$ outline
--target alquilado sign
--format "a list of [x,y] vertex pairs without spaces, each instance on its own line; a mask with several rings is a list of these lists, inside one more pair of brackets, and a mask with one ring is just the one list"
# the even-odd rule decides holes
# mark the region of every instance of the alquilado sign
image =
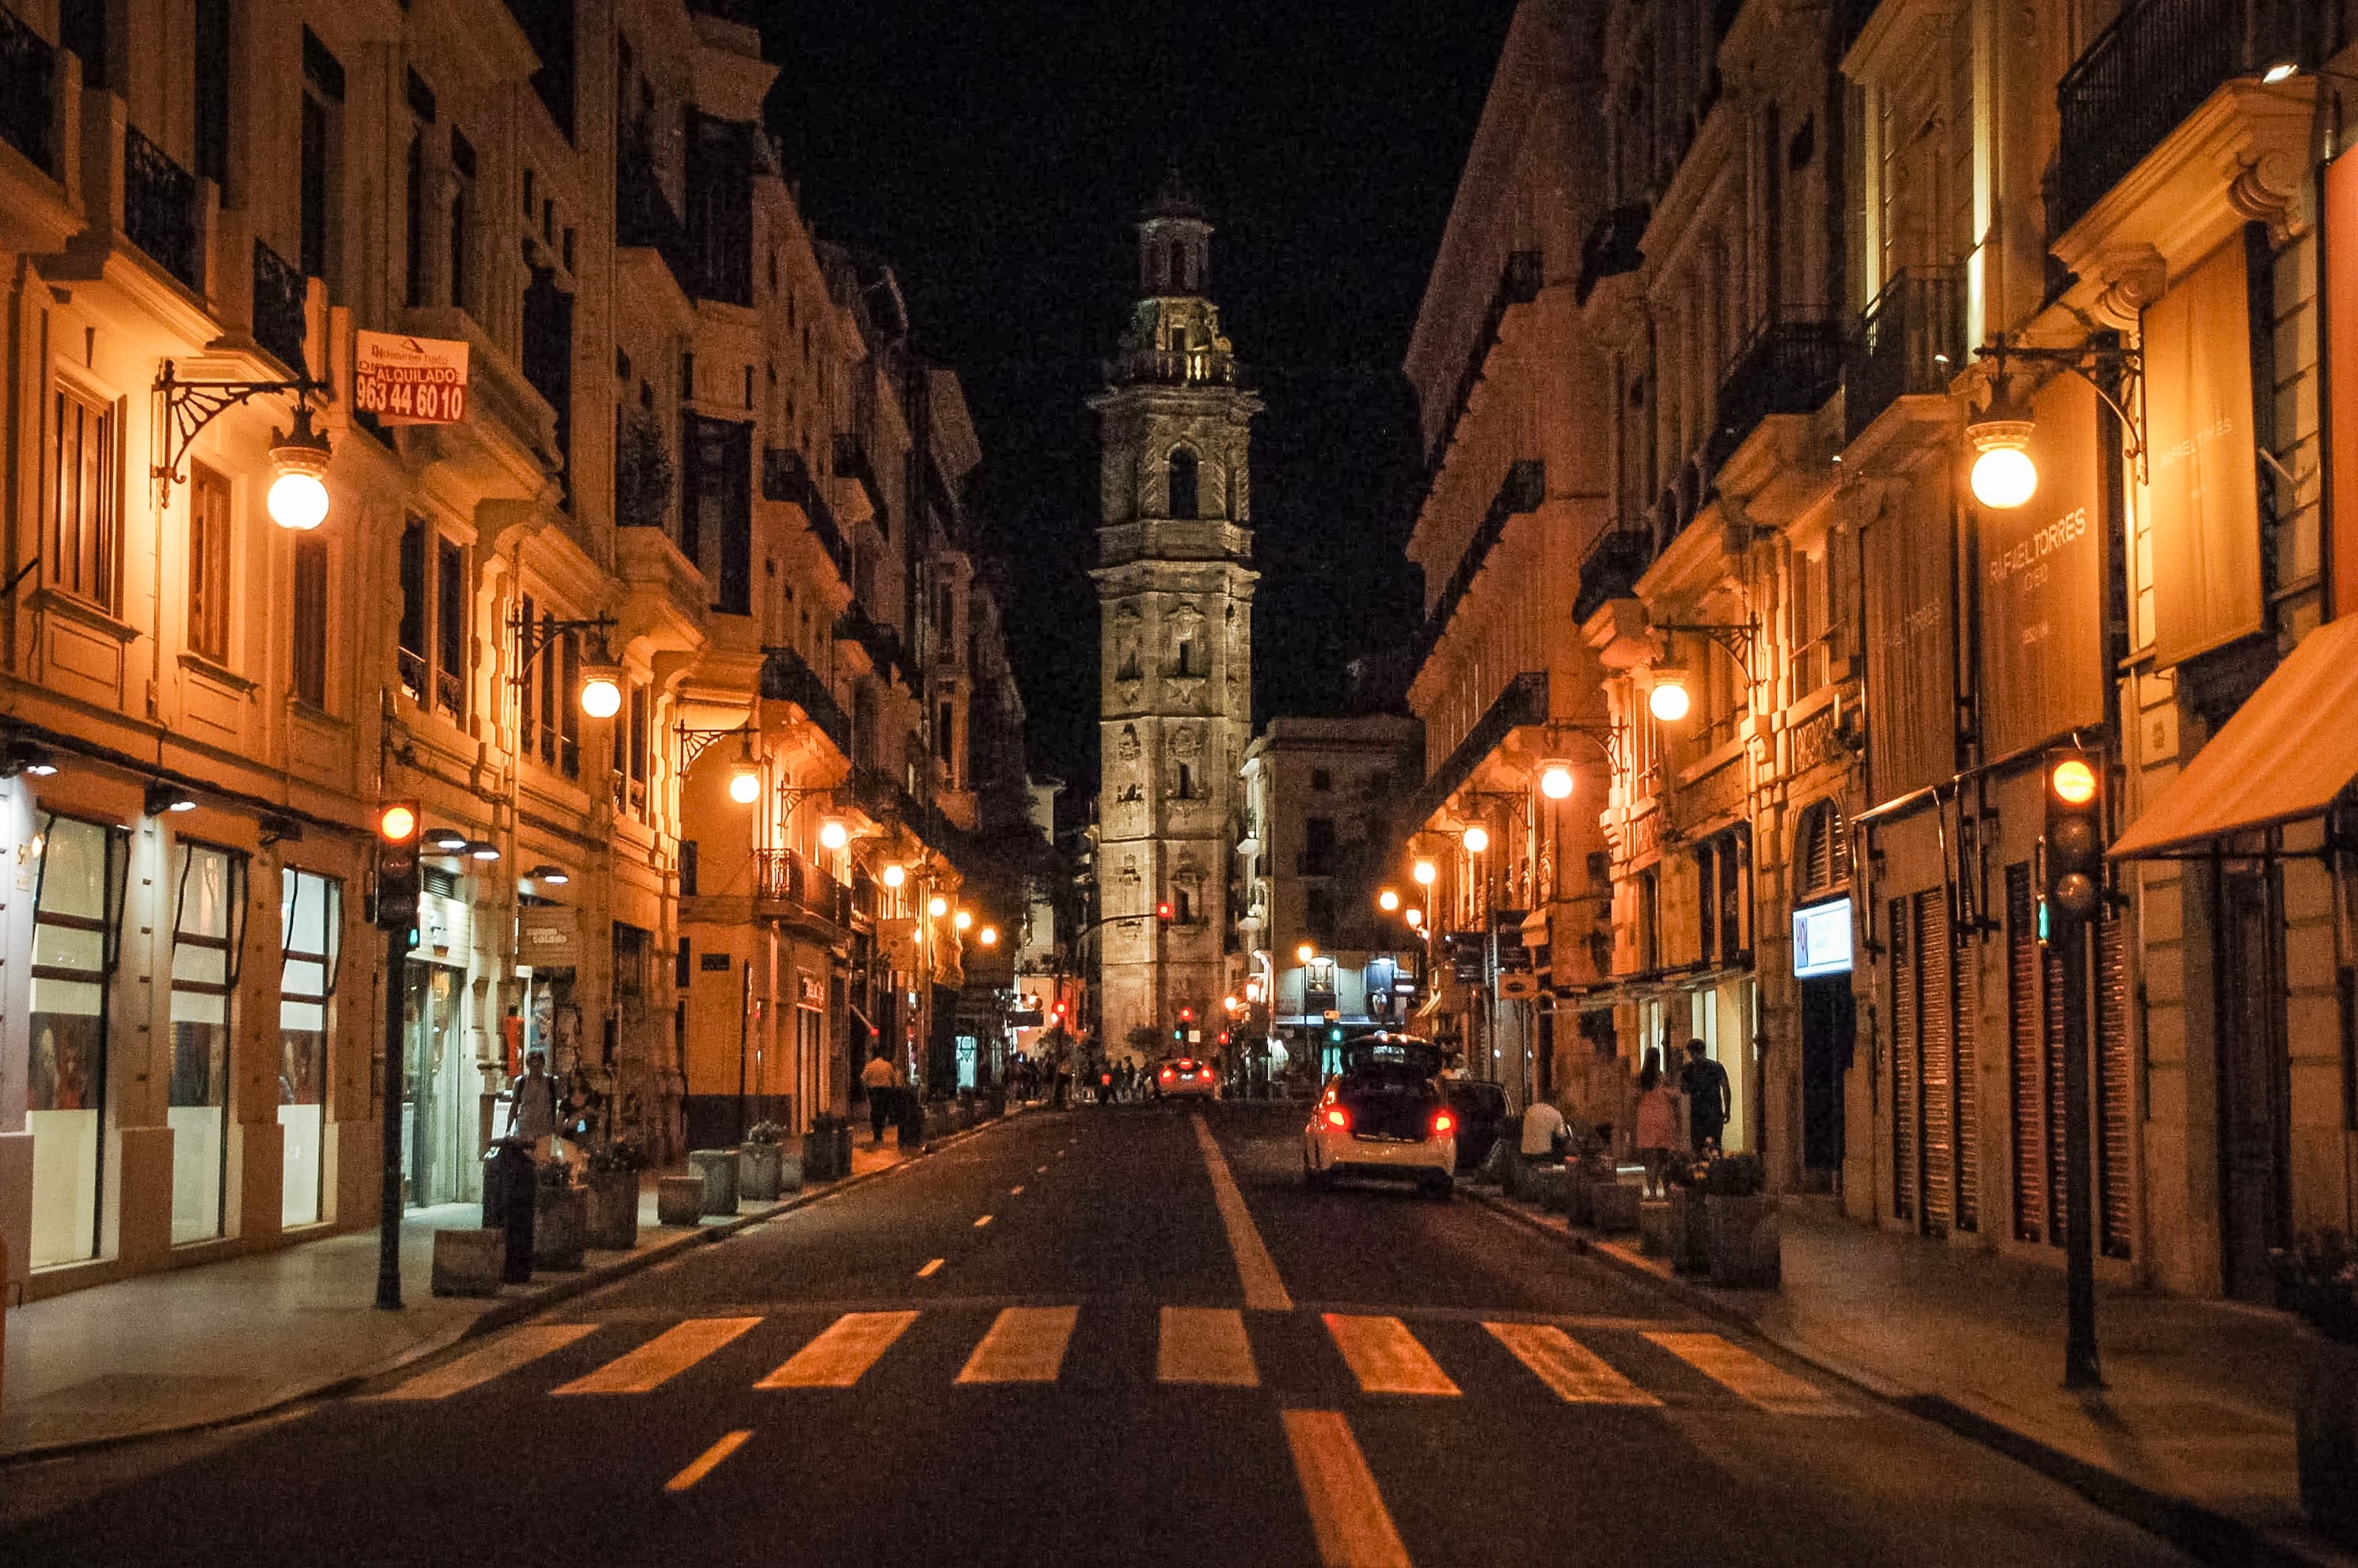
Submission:
[[454,424],[465,416],[470,348],[468,342],[362,330],[355,333],[354,399],[357,407],[387,425]]

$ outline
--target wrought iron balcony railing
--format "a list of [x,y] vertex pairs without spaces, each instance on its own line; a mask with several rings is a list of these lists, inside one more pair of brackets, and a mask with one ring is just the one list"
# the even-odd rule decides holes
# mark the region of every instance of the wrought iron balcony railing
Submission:
[[1845,440],[1854,440],[1899,396],[1945,393],[1963,356],[1963,293],[1961,275],[1954,269],[1909,269],[1896,276],[1864,310],[1846,347],[1844,368]]
[[795,504],[804,511],[809,525],[845,581],[850,581],[852,566],[850,550],[831,508],[812,478],[799,450],[793,448],[765,448],[763,456],[762,490],[763,500]]
[[54,144],[56,49],[9,10],[0,6],[0,137],[47,172],[56,173]]
[[849,927],[851,913],[851,890],[792,849],[765,849],[754,851],[755,903],[772,906],[771,913],[784,913],[776,906],[806,912],[841,927]]
[[1400,821],[1411,832],[1417,830],[1470,776],[1485,757],[1500,746],[1516,728],[1543,725],[1548,721],[1550,700],[1549,675],[1543,671],[1524,671],[1512,677],[1457,745],[1412,797],[1407,812]]
[[1437,470],[1472,397],[1473,388],[1481,382],[1489,353],[1496,345],[1508,308],[1535,300],[1544,279],[1542,252],[1518,251],[1509,254],[1485,317],[1483,327],[1469,351],[1455,389],[1450,411],[1435,432],[1426,456],[1428,471]]
[[1808,414],[1822,406],[1838,386],[1842,366],[1843,336],[1835,322],[1821,312],[1795,312],[1765,321],[1736,356],[1719,389],[1717,422],[1704,453],[1705,474],[1714,472],[1764,419],[1772,416]]
[[252,319],[254,338],[266,350],[298,376],[308,376],[305,351],[307,333],[306,308],[306,281],[303,275],[258,238],[254,244]]
[[124,232],[130,242],[190,290],[201,292],[203,286],[198,180],[135,127],[124,126]]
[[766,649],[761,679],[762,695],[765,699],[790,701],[801,707],[843,757],[850,758],[852,746],[850,720],[825,683],[796,651],[787,646]]
[[912,674],[898,632],[875,621],[856,600],[841,613],[833,631],[838,640],[856,641],[862,645],[878,672],[889,679],[896,674],[907,678]]
[[1537,511],[1546,498],[1545,465],[1542,460],[1526,460],[1511,464],[1485,515],[1466,545],[1425,622],[1422,635],[1421,653],[1427,654],[1439,642],[1512,516]]
[[1585,622],[1609,600],[1632,596],[1637,583],[1656,555],[1655,531],[1650,517],[1639,519],[1634,524],[1627,520],[1598,535],[1583,558],[1574,608],[1574,622]]

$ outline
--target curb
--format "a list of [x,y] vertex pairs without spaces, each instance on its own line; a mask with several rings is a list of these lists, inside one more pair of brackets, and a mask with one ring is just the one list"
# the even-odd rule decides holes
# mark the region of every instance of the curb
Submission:
[[1931,1422],[2060,1483],[2095,1507],[2154,1535],[2201,1562],[2233,1568],[2351,1568],[2353,1558],[2266,1531],[2236,1518],[2148,1487],[1980,1413],[1942,1394],[1907,1390],[1790,1336],[1765,1329],[1753,1315],[1713,1293],[1592,1236],[1554,1225],[1500,1194],[1474,1189],[1467,1195],[1495,1213],[1551,1238],[1568,1238],[1573,1250],[1721,1323],[1736,1326],[1899,1411]]
[[463,1325],[355,1371],[342,1374],[242,1411],[102,1436],[27,1447],[0,1454],[0,1469],[81,1455],[155,1439],[219,1431],[272,1416],[307,1403],[342,1397],[380,1378],[464,1343],[520,1323],[556,1306],[791,1212],[826,1201],[1011,1120],[1020,1111],[1012,1108],[1001,1116],[936,1140],[928,1140],[909,1158],[800,1194],[768,1209],[685,1230],[662,1244],[633,1252],[524,1294],[501,1301]]

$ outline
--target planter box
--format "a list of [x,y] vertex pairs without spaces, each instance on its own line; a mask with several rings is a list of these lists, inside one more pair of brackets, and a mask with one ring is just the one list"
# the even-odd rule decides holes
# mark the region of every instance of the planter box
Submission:
[[803,1136],[800,1177],[812,1181],[834,1180],[838,1173],[834,1162],[836,1143],[833,1130],[816,1127]]
[[570,1271],[582,1269],[587,1240],[587,1190],[569,1186],[541,1186],[536,1191],[533,1257],[535,1269]]
[[435,1296],[495,1297],[501,1288],[505,1246],[504,1229],[477,1228],[437,1229],[434,1234],[431,1292]]
[[1673,1242],[1671,1233],[1672,1204],[1664,1199],[1641,1199],[1639,1207],[1638,1229],[1640,1249],[1645,1255],[1668,1258],[1672,1254]]
[[697,1226],[703,1216],[706,1182],[700,1174],[662,1176],[658,1180],[658,1221],[665,1226]]
[[703,1214],[726,1217],[737,1213],[739,1195],[738,1185],[739,1158],[736,1149],[694,1151],[688,1156],[688,1165],[703,1181]]
[[782,1145],[748,1142],[740,1148],[739,1194],[747,1201],[774,1202],[781,1187]]
[[1592,1223],[1593,1206],[1591,1195],[1594,1179],[1578,1168],[1568,1170],[1565,1190],[1565,1211],[1569,1227],[1584,1227]]
[[2314,1336],[2303,1342],[2303,1368],[2296,1422],[2299,1495],[2304,1514],[2320,1531],[2346,1546],[2358,1547],[2358,1346]]
[[1669,1202],[1668,1244],[1667,1256],[1675,1273],[1701,1276],[1711,1272],[1711,1258],[1708,1249],[1706,1201],[1702,1195],[1672,1190]]
[[587,1179],[587,1245],[609,1250],[633,1250],[637,1245],[640,1193],[637,1173],[626,1171],[591,1173]]
[[1568,1213],[1568,1190],[1570,1183],[1567,1172],[1561,1164],[1525,1167],[1525,1182],[1527,1190],[1545,1213]]
[[1605,1234],[1626,1233],[1638,1229],[1641,1190],[1636,1185],[1617,1181],[1609,1184],[1594,1183],[1590,1184],[1591,1225],[1596,1230]]
[[1717,1286],[1773,1287],[1781,1281],[1781,1234],[1775,1197],[1765,1194],[1747,1196],[1710,1195],[1704,1201],[1704,1259],[1711,1281]]

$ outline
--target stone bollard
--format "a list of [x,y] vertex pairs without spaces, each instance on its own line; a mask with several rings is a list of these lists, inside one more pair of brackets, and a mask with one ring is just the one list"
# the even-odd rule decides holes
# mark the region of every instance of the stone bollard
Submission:
[[435,1230],[431,1278],[431,1293],[436,1296],[495,1297],[500,1292],[506,1249],[505,1228],[449,1228]]
[[665,1226],[696,1226],[703,1216],[706,1184],[702,1174],[661,1176],[657,1184],[657,1216],[659,1223]]
[[703,1213],[711,1216],[731,1217],[737,1212],[739,1195],[738,1182],[740,1157],[737,1149],[693,1151],[688,1155],[689,1167],[702,1177],[704,1184]]

